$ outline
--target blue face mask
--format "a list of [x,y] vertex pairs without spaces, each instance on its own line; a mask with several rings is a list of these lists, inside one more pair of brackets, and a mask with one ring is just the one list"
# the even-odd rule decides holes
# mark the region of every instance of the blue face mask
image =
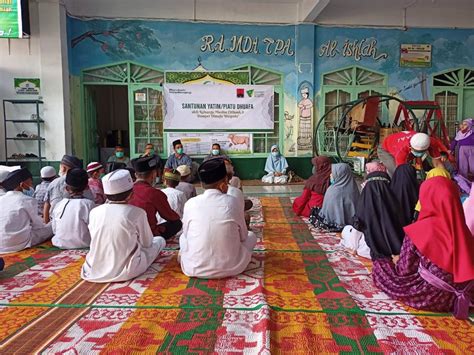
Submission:
[[214,149],[211,151],[212,155],[216,156],[219,155],[220,151],[221,150],[215,149]]
[[416,157],[421,157],[426,153],[424,152],[412,151],[412,154]]
[[183,148],[179,148],[175,151],[180,155],[183,154],[184,150]]
[[330,181],[330,185],[333,185],[335,181],[331,176]]
[[122,158],[124,157],[124,153],[123,151],[119,151],[115,153],[116,157],[118,158]]
[[23,194],[29,197],[33,197],[35,190],[31,187],[28,189],[23,189]]
[[271,152],[271,155],[274,157],[278,157],[279,153],[280,152]]

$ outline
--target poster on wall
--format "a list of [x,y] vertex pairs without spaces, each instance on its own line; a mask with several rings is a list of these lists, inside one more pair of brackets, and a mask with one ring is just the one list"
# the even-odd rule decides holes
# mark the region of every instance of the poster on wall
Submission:
[[273,86],[267,85],[200,85],[178,84],[165,84],[164,89],[164,100],[165,106],[164,131],[210,131],[214,130],[231,131],[273,131],[274,125],[273,113],[274,109],[274,91]]
[[21,38],[23,34],[22,26],[21,0],[10,0],[8,1],[0,1],[0,38]]
[[14,78],[14,85],[16,94],[23,95],[40,95],[40,79],[38,78]]
[[400,67],[427,68],[431,67],[432,47],[432,44],[401,44],[400,55]]
[[175,132],[171,133],[168,133],[168,140],[169,144],[168,149],[169,153],[173,152],[172,142],[175,140],[180,139],[187,155],[209,155],[212,145],[213,144],[218,143],[221,147],[221,151],[228,155],[243,154],[252,154],[253,150],[252,140],[252,134],[248,133],[224,132],[188,133],[182,133]]

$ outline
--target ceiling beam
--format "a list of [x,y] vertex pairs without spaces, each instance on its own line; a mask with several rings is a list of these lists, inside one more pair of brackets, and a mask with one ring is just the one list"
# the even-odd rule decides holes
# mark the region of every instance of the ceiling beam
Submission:
[[317,18],[326,7],[329,4],[330,0],[304,0],[299,3],[298,8],[298,16],[300,22],[315,22]]

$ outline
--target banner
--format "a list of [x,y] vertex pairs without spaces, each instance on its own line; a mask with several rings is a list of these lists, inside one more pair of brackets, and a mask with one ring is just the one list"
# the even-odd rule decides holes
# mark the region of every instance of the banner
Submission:
[[165,84],[164,89],[164,131],[211,131],[215,130],[226,131],[273,131],[274,125],[274,102],[273,86],[265,85],[211,85]]
[[21,0],[10,0],[8,1],[0,1],[0,38],[21,38],[23,34],[22,31],[22,23],[21,4]]
[[432,48],[431,44],[401,44],[400,55],[400,67],[426,68],[431,67],[432,55]]
[[212,132],[210,133],[168,133],[168,151],[170,155],[173,151],[172,142],[178,139],[182,142],[185,153],[189,155],[206,155],[210,154],[212,144],[219,143],[222,152],[228,155],[243,154],[252,154],[253,150],[252,140],[252,134],[248,133],[234,133]]
[[14,78],[14,85],[16,94],[31,95],[40,95],[40,79],[38,78]]

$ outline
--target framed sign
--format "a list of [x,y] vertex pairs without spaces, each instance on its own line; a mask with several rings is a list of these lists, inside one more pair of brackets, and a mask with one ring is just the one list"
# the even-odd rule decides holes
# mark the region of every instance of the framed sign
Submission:
[[427,68],[431,67],[432,57],[432,44],[402,44],[400,50],[400,67],[423,68]]

